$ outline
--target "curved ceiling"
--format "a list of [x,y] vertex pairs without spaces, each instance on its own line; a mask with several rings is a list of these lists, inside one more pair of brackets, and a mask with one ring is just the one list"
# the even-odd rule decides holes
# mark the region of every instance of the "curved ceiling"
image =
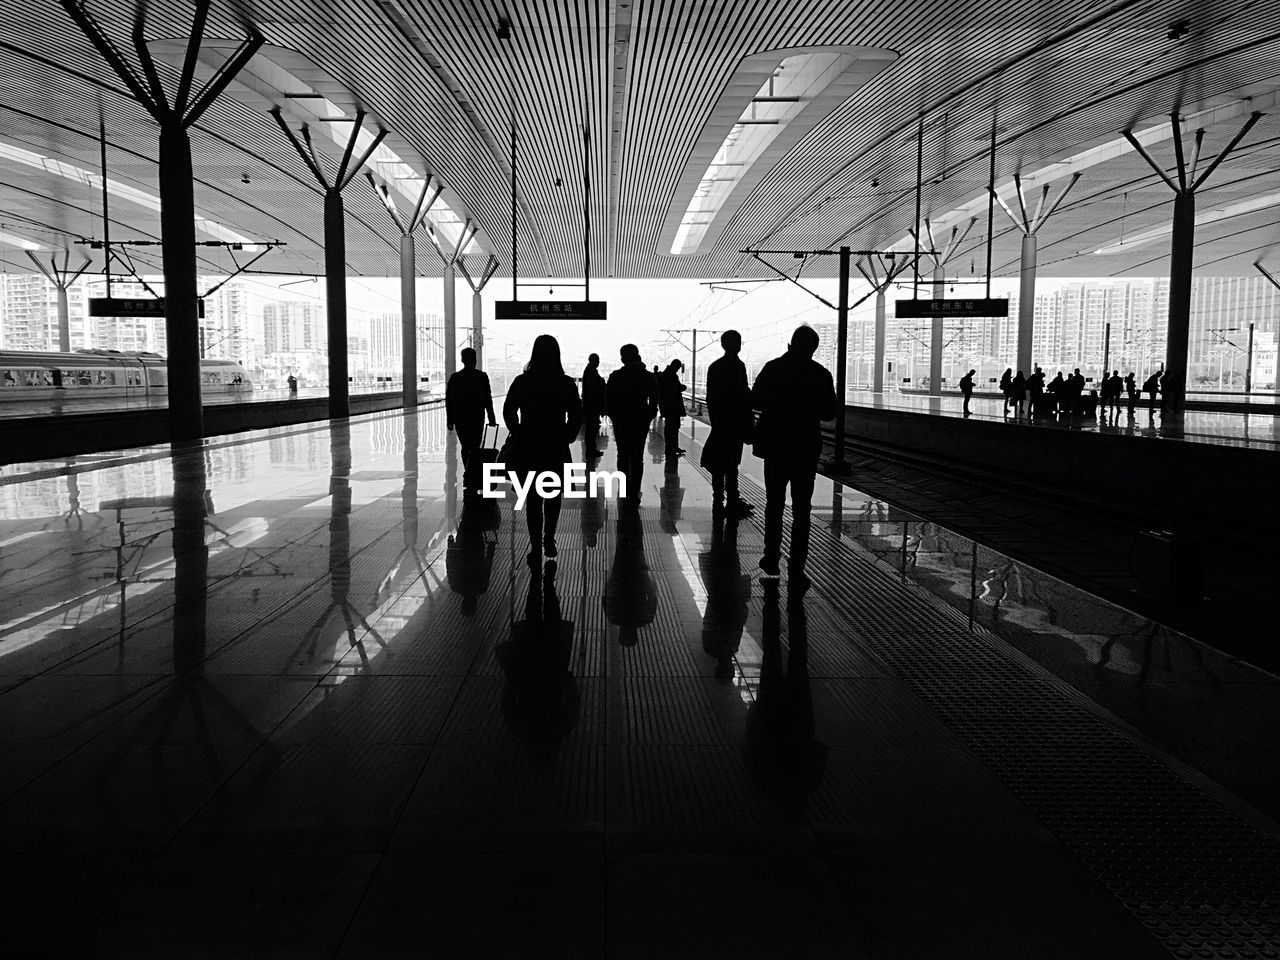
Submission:
[[[992,114],[997,126],[997,180],[1008,200],[1012,174],[1041,172],[1170,114],[1237,106],[1205,130],[1206,159],[1232,138],[1251,102],[1271,104],[1280,79],[1280,0],[1217,2],[1010,0],[851,0],[586,0],[307,0],[214,1],[206,35],[224,47],[255,27],[271,46],[296,51],[390,132],[398,154],[447,185],[450,207],[479,226],[482,245],[510,267],[510,127],[514,111],[518,148],[521,275],[571,277],[583,270],[583,159],[591,169],[592,273],[622,277],[764,276],[743,248],[881,248],[901,243],[915,220],[917,131],[923,117],[922,214],[941,224],[984,202]],[[102,236],[100,182],[13,160],[7,146],[89,173],[99,170],[99,112],[106,128],[111,181],[152,197],[156,192],[157,128],[76,27],[59,0],[0,0],[0,233],[46,245]],[[669,223],[682,214],[707,163],[705,144],[719,103],[745,59],[774,51],[827,46],[883,49],[898,54],[773,156],[717,224],[715,237],[695,254],[673,255]],[[322,268],[322,202],[314,179],[256,97],[233,85],[191,130],[198,215],[237,235],[286,242],[258,263],[260,272],[313,274]],[[1043,275],[1151,275],[1166,270],[1171,192],[1134,152],[1121,150],[1087,170],[1039,236]],[[1280,191],[1280,120],[1272,110],[1199,194],[1198,271],[1244,275],[1255,261],[1280,262]],[[348,268],[353,275],[396,275],[398,231],[378,197],[361,176],[346,191]],[[86,9],[133,63],[137,0],[82,0]],[[187,37],[194,10],[192,0],[150,0],[143,30],[148,44]],[[156,239],[159,217],[145,202],[111,196],[112,239]],[[1016,272],[1020,235],[997,206],[993,272]],[[983,272],[986,216],[981,217],[951,262],[960,275]],[[30,271],[19,246],[0,237],[0,269]],[[202,271],[225,271],[228,253],[213,247],[200,249]],[[166,89],[177,85],[178,66],[163,56],[156,63]],[[138,248],[139,270],[154,269],[159,251]],[[1151,148],[1172,169],[1173,146],[1166,137]],[[426,274],[440,270],[426,243],[418,262]],[[513,23],[510,42],[494,36],[499,15]],[[818,261],[811,273],[830,273],[833,263]]]

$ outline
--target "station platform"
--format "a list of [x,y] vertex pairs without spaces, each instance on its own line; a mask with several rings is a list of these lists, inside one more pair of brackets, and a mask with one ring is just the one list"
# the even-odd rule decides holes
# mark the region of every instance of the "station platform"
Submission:
[[654,432],[637,511],[600,498],[565,501],[555,568],[536,578],[526,565],[527,535],[512,502],[463,498],[454,442],[435,407],[59,462],[10,467],[0,480],[0,844],[10,886],[4,909],[14,955],[118,957],[655,957],[1113,958],[1280,956],[1280,778],[1270,760],[1280,723],[1280,680],[898,510],[851,486],[818,477],[808,592],[758,578],[763,505],[760,462],[745,457],[743,489],[758,511],[737,524],[713,519],[708,476],[696,466],[704,425],[685,422],[686,457],[668,458]]

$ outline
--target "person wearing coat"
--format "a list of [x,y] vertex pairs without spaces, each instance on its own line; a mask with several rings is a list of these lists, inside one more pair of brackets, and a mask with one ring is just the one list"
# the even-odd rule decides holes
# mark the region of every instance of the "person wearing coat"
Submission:
[[709,365],[706,384],[706,402],[712,432],[703,447],[700,466],[711,474],[713,493],[713,513],[726,509],[734,516],[741,516],[753,511],[753,506],[740,497],[738,475],[744,444],[749,439],[752,425],[751,394],[744,363],[740,358],[742,340],[738,331],[728,330],[719,338],[725,354]]

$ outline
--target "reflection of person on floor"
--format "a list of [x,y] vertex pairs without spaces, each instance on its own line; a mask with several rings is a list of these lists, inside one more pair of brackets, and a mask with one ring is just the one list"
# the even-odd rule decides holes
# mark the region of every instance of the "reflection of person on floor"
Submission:
[[599,430],[601,417],[606,414],[606,382],[599,372],[600,359],[598,354],[591,353],[582,376],[582,400],[584,420],[584,458],[589,460],[601,455],[603,451],[598,448]]
[[477,356],[474,348],[466,347],[460,353],[463,368],[451,375],[446,385],[446,426],[448,430],[456,430],[464,468],[463,488],[470,491],[478,486],[479,474],[472,461],[481,441],[486,415],[489,426],[496,426],[490,382],[486,373],[477,369]]
[[676,523],[681,517],[684,489],[680,481],[678,457],[672,453],[667,453],[664,464],[664,482],[659,494],[660,500],[660,512],[659,521],[661,529],[666,533],[677,534]]
[[665,370],[658,376],[659,409],[664,422],[664,432],[665,452],[670,455],[683,455],[686,451],[679,444],[679,432],[681,419],[684,415],[685,409],[682,393],[687,389],[678,377],[683,365],[679,359],[672,359]]
[[505,677],[502,699],[502,716],[513,733],[543,766],[554,763],[561,742],[577,725],[580,708],[579,689],[570,669],[574,624],[562,618],[555,582],[555,567],[548,567],[546,574],[536,574],[531,580],[527,597],[525,619],[512,624],[512,639],[497,646],[495,654]]
[[752,404],[760,412],[755,435],[755,453],[763,458],[766,490],[765,545],[760,567],[766,576],[778,577],[781,552],[782,522],[787,486],[791,487],[792,513],[791,546],[788,567],[792,589],[804,589],[809,583],[804,571],[809,545],[811,500],[822,443],[820,421],[833,419],[840,413],[831,374],[811,358],[819,345],[819,335],[805,324],[794,331],[787,353],[765,364],[752,389]]
[[456,533],[449,537],[445,556],[447,580],[452,591],[462,597],[462,612],[469,617],[475,613],[479,596],[485,593],[489,586],[497,541],[496,537],[486,539],[486,531],[495,529],[501,518],[494,509],[495,501],[472,498],[465,501]]
[[584,547],[591,550],[597,546],[598,532],[603,526],[607,510],[604,492],[600,484],[588,489],[586,498],[581,501],[580,514],[580,528],[582,533]]
[[788,652],[784,669],[781,637],[778,588],[775,582],[766,582],[764,589],[761,672],[755,699],[748,712],[744,753],[748,770],[790,816],[803,815],[808,795],[822,782],[828,753],[826,746],[815,739],[814,712],[807,665],[808,649],[806,616],[803,601],[795,596],[788,603]]
[[616,447],[617,469],[626,476],[628,497],[638,502],[643,471],[643,455],[645,436],[657,412],[657,388],[655,378],[646,368],[635,344],[624,344],[619,351],[623,366],[611,373],[606,386],[606,410],[613,427],[613,441]]
[[703,620],[702,641],[704,651],[718,662],[714,673],[719,680],[731,680],[735,674],[733,660],[739,648],[748,616],[748,604],[751,593],[751,577],[741,571],[737,545],[737,523],[726,523],[721,515],[713,519],[712,535],[709,549],[698,556],[700,573],[707,592],[707,602]]
[[620,643],[628,646],[636,644],[638,629],[653,622],[657,611],[657,596],[656,583],[645,558],[642,526],[639,508],[633,504],[625,504],[619,508],[616,529],[616,541],[614,559],[604,591],[603,604],[608,621],[620,629]]
[[738,331],[730,330],[722,334],[720,341],[725,353],[708,367],[706,382],[706,399],[711,432],[703,448],[700,465],[711,474],[713,493],[713,513],[726,508],[732,516],[740,516],[750,512],[754,507],[741,498],[739,491],[739,467],[745,442],[749,438],[752,426],[751,393],[744,364],[739,357],[742,341]]
[[[521,483],[533,483],[532,474],[548,471],[560,475],[571,458],[569,447],[581,428],[582,411],[576,383],[564,373],[558,340],[544,333],[535,339],[530,360],[524,371],[511,383],[504,406],[504,422],[511,435],[507,468],[524,474]],[[540,567],[544,551],[549,560],[558,556],[555,538],[564,490],[558,486],[553,496],[541,497],[531,485],[525,507],[530,546],[529,566]]]

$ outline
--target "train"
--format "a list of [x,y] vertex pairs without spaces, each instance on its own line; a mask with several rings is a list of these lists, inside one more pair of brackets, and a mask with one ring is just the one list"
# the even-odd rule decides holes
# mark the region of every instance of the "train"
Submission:
[[[165,358],[152,352],[81,349],[69,353],[0,351],[0,402],[101,397],[137,398],[167,394],[168,373]],[[204,394],[252,392],[253,385],[245,368],[235,361],[219,359],[200,359],[201,388]]]

